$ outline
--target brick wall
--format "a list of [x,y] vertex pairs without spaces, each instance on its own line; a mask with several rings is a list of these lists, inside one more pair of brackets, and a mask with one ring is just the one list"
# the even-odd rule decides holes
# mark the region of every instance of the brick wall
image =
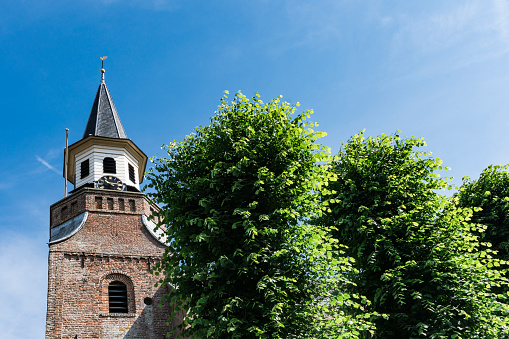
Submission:
[[160,208],[151,202],[149,198],[143,193],[120,191],[116,191],[88,188],[84,188],[79,191],[51,205],[50,210],[50,228],[55,227],[72,218],[86,211],[107,211],[112,213],[116,213],[136,215],[143,215],[150,216],[152,212]]
[[[50,245],[49,262],[48,304],[46,338],[97,338],[162,338],[179,320],[173,319],[167,324],[172,308],[167,302],[158,307],[162,296],[169,292],[167,286],[153,287],[159,279],[149,272],[149,267],[155,263],[160,261],[166,247],[155,240],[142,223],[141,215],[149,216],[153,210],[157,209],[143,193],[119,192],[85,188],[51,206],[51,216],[50,227],[54,227],[88,210],[89,215],[85,224],[79,232],[64,241]],[[117,314],[108,312],[108,284],[113,281],[120,281],[126,284],[128,293],[128,313]]]

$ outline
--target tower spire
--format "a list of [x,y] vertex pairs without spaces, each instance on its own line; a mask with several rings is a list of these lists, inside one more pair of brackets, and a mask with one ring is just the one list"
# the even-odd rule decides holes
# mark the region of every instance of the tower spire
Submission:
[[[90,136],[98,136],[112,138],[119,138],[123,139],[127,138],[126,134],[122,125],[118,114],[108,89],[105,83],[104,77],[105,69],[101,68],[101,80],[89,117],[83,136],[83,138]],[[108,56],[104,56],[100,58],[102,67],[104,66],[104,61]]]

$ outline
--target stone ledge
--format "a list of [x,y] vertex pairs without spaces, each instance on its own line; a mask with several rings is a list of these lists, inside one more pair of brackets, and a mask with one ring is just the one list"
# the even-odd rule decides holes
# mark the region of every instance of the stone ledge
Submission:
[[100,317],[120,318],[132,318],[136,317],[136,313],[100,313]]

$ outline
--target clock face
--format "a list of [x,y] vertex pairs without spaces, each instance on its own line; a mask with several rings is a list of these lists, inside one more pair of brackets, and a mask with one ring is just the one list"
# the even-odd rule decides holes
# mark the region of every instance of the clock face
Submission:
[[104,189],[117,190],[122,190],[123,186],[122,181],[118,178],[114,176],[102,176],[98,181],[98,188]]

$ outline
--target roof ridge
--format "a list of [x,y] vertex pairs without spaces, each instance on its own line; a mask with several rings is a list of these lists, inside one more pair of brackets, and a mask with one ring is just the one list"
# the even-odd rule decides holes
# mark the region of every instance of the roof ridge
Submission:
[[[100,92],[102,88],[102,83],[103,85],[104,81],[101,81],[101,82],[98,89],[98,93],[96,94],[97,100],[96,114],[95,119],[96,117],[95,126],[95,131],[99,130],[98,129],[98,125],[99,119],[97,116],[99,112],[99,109],[101,101],[101,97]],[[94,103],[93,106],[95,104],[95,100],[94,99]],[[92,107],[92,111],[94,108],[95,107]]]
[[127,138],[125,131],[122,124],[121,123],[120,118],[116,109],[116,107],[112,99],[108,89],[105,83],[104,84],[105,88],[105,92],[107,96],[110,106],[112,113],[113,118],[115,122],[115,125],[119,139],[120,137],[121,139],[123,134],[123,138]]

